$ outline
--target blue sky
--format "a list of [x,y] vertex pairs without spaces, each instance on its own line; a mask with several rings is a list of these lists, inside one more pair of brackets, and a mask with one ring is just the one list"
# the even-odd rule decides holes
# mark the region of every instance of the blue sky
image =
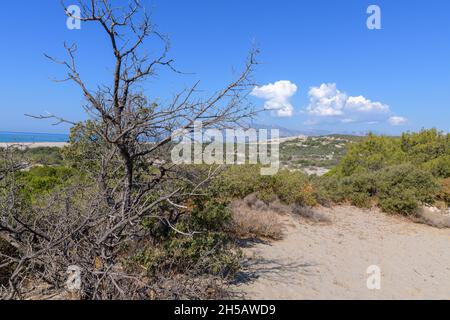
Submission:
[[[172,45],[171,55],[175,60],[178,68],[193,75],[177,75],[164,71],[147,83],[145,89],[150,97],[163,100],[171,97],[174,92],[199,80],[205,92],[220,88],[232,78],[233,70],[241,67],[252,44],[257,43],[261,50],[260,61],[255,77],[260,86],[252,99],[257,106],[290,109],[288,113],[277,110],[269,111],[254,121],[260,124],[272,124],[294,129],[324,129],[336,131],[350,131],[371,130],[379,132],[392,133],[429,127],[450,131],[450,2],[446,0],[413,1],[317,0],[244,1],[232,0],[156,0],[145,1],[159,30],[170,37]],[[3,44],[0,53],[0,68],[1,107],[0,131],[43,132],[67,132],[67,126],[53,127],[50,122],[25,118],[24,113],[38,114],[47,111],[75,120],[83,119],[82,97],[77,87],[70,83],[56,84],[50,79],[64,76],[64,69],[45,60],[43,53],[64,58],[63,41],[79,43],[78,64],[82,76],[92,88],[101,83],[108,83],[113,66],[108,44],[100,30],[84,24],[81,30],[68,30],[65,23],[66,19],[58,0],[25,1],[4,1],[0,6],[0,31]],[[382,30],[369,30],[366,26],[367,8],[371,3],[381,7]],[[149,42],[147,47],[150,53],[156,52],[159,47],[157,43]]]

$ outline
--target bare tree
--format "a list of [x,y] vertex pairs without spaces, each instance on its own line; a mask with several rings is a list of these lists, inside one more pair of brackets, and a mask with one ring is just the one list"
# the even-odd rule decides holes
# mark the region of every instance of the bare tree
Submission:
[[[27,283],[32,276],[57,287],[63,283],[65,269],[71,265],[78,265],[83,271],[84,297],[94,299],[129,298],[142,297],[149,288],[141,278],[124,270],[119,262],[124,246],[144,235],[142,221],[149,218],[158,219],[166,226],[178,232],[174,225],[185,208],[186,200],[198,194],[199,188],[214,176],[216,170],[212,169],[203,177],[191,177],[183,169],[167,162],[158,161],[162,152],[171,142],[173,132],[177,130],[193,131],[195,121],[202,121],[204,128],[226,128],[244,124],[243,120],[254,115],[254,110],[246,99],[254,85],[251,76],[256,63],[255,56],[258,50],[252,50],[242,71],[235,80],[206,98],[199,91],[200,82],[174,95],[172,102],[165,104],[157,104],[146,98],[141,89],[147,80],[154,76],[159,68],[167,68],[176,74],[180,73],[174,66],[174,61],[168,57],[169,47],[168,39],[157,32],[145,10],[136,0],[130,2],[126,8],[115,6],[114,1],[104,0],[79,1],[82,22],[97,24],[108,39],[115,63],[111,85],[102,85],[92,91],[82,78],[76,63],[76,45],[65,45],[69,57],[66,61],[47,56],[51,60],[64,66],[68,76],[62,81],[71,81],[80,88],[86,100],[84,108],[91,118],[88,122],[76,124],[80,132],[89,137],[96,164],[85,168],[90,173],[91,183],[87,186],[71,186],[48,200],[48,204],[26,213],[15,210],[15,204],[3,207],[0,218],[0,237],[16,248],[18,255],[5,257],[2,263],[14,266],[8,287],[4,287],[4,295],[9,298],[22,296]],[[152,37],[160,41],[164,48],[158,57],[152,58],[146,54],[146,43]],[[71,122],[54,115],[45,115],[36,118],[53,118],[60,122]],[[80,198],[88,199],[81,208],[76,200]],[[178,180],[189,181],[189,188],[176,182]],[[74,18],[72,14],[65,9],[67,16]],[[191,237],[194,232],[182,233]]]
[[[95,92],[90,91],[82,80],[75,63],[76,46],[66,46],[69,58],[67,61],[58,61],[53,58],[49,58],[64,65],[68,71],[66,80],[74,81],[81,89],[88,103],[85,107],[86,111],[97,120],[96,134],[117,151],[122,161],[125,173],[121,203],[123,212],[131,207],[136,163],[144,159],[148,162],[148,156],[164,145],[171,141],[171,134],[176,130],[184,129],[192,130],[194,123],[201,120],[204,128],[234,126],[243,119],[253,115],[253,111],[245,101],[250,90],[253,86],[250,76],[256,63],[255,58],[256,51],[251,52],[243,72],[230,84],[206,99],[195,95],[199,82],[191,88],[178,93],[169,105],[160,105],[148,101],[139,91],[139,85],[155,74],[158,67],[167,67],[176,72],[172,59],[167,58],[169,47],[168,40],[155,30],[148,16],[137,1],[132,1],[128,9],[117,9],[108,1],[80,1],[80,7],[82,8],[81,21],[99,24],[110,41],[115,63],[112,86],[104,85]],[[146,40],[153,36],[165,43],[163,52],[155,59],[150,58],[141,50]],[[152,184],[143,188],[140,194],[146,193]],[[141,141],[151,141],[153,144],[146,144]],[[71,16],[66,8],[66,13]]]

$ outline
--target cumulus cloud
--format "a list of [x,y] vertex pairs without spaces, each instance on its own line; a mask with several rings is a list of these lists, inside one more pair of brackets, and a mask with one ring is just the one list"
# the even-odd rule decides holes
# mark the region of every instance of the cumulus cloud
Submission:
[[405,124],[407,121],[407,119],[403,117],[397,116],[393,116],[388,119],[390,120],[388,120],[391,125],[397,126]]
[[347,98],[346,94],[343,93],[336,89],[336,84],[323,84],[319,87],[312,87],[309,92],[310,104],[307,109],[307,112],[312,115],[319,116],[340,116],[344,114],[343,109],[344,109]]
[[406,118],[393,116],[390,107],[386,104],[379,102],[375,102],[361,95],[357,96],[350,96],[338,89],[335,83],[325,83],[317,87],[312,87],[309,91],[309,97],[310,103],[306,109],[306,113],[314,117],[316,122],[320,122],[321,119],[328,123],[333,122],[349,123],[360,122],[364,122],[370,124],[387,121],[393,125],[398,125],[406,122]]
[[267,110],[272,110],[277,116],[282,117],[289,117],[293,116],[294,108],[290,100],[294,96],[298,89],[298,87],[293,83],[289,81],[279,81],[277,82],[254,88],[251,95],[266,100],[264,107]]
[[347,99],[346,106],[349,110],[353,110],[357,112],[389,112],[390,110],[389,106],[381,103],[379,102],[373,102],[370,100],[362,96],[358,96],[356,97],[350,97]]

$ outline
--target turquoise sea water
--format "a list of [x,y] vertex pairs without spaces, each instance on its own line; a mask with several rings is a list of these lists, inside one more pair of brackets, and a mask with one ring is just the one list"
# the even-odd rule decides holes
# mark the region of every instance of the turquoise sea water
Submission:
[[68,142],[69,136],[65,134],[57,134],[35,133],[28,133],[6,132],[0,132],[0,142],[7,143],[21,143],[25,142],[25,143],[48,142]]

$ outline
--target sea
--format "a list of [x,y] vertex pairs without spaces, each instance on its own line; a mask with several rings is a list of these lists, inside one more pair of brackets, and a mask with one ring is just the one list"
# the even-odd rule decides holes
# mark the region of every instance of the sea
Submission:
[[66,134],[58,134],[38,133],[34,133],[12,132],[0,132],[0,143],[26,143],[49,142],[68,142],[70,136]]

